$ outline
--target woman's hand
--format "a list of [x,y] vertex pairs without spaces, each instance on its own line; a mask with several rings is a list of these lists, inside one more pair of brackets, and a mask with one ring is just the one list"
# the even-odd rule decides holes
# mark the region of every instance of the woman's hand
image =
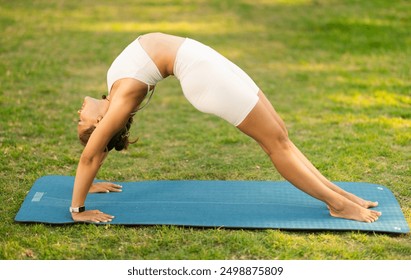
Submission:
[[83,212],[77,213],[72,213],[72,219],[76,222],[90,222],[94,223],[107,222],[111,222],[114,217],[108,214],[106,214],[98,210],[88,210]]
[[117,192],[121,192],[122,190],[122,186],[108,182],[100,182],[92,184],[92,185],[89,190],[89,193],[100,193]]

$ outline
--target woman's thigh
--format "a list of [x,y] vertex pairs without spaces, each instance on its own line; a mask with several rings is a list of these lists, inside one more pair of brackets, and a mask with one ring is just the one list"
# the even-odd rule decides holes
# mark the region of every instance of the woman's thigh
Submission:
[[282,128],[288,136],[288,132],[285,123],[276,111],[270,102],[262,91],[260,91],[258,95],[260,99],[263,103],[269,112],[274,118],[277,122]]
[[283,121],[281,119],[275,111],[270,109],[271,105],[268,107],[263,97],[262,99],[260,95],[260,99],[241,124],[237,126],[238,129],[247,135],[251,137],[261,145],[265,151],[269,154],[273,152],[280,146],[277,145],[287,143],[288,138]]

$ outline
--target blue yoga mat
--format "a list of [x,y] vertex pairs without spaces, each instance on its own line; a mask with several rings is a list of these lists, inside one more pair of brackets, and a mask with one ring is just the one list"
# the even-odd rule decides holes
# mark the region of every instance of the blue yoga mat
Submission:
[[[379,206],[375,209],[384,213],[376,223],[365,223],[331,217],[324,203],[317,200],[300,191],[287,182],[259,181],[143,181],[139,182],[116,182],[124,187],[121,193],[110,193],[88,194],[86,202],[87,209],[98,209],[104,212],[116,216],[110,224],[135,225],[170,225],[202,227],[251,228],[267,228],[301,230],[351,230],[400,233],[409,233],[409,227],[397,201],[391,191],[383,186],[365,183],[336,182],[340,187],[368,200],[379,201]],[[16,222],[33,222],[53,224],[63,224],[74,223],[68,210],[71,200],[74,177],[68,176],[45,176],[37,180],[32,187],[15,218]]]

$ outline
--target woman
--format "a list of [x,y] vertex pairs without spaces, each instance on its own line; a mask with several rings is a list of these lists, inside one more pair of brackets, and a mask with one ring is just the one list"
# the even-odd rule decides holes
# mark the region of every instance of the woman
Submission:
[[226,120],[257,141],[268,155],[281,175],[299,189],[326,203],[331,215],[335,217],[367,222],[375,222],[382,213],[368,209],[377,206],[377,202],[367,201],[343,190],[325,178],[306,158],[290,140],[284,123],[265,96],[252,79],[237,66],[210,48],[194,40],[160,33],[151,33],[139,37],[126,48],[115,60],[108,71],[107,78],[109,96],[100,100],[86,97],[79,113],[80,119],[78,126],[79,137],[85,146],[78,165],[70,210],[74,221],[110,222],[115,217],[97,210],[85,210],[84,202],[88,192],[98,192],[121,191],[121,187],[111,183],[92,183],[103,161],[111,149],[122,150],[128,146],[128,133],[133,116],[146,96],[154,89],[156,83],[173,74],[180,81],[184,95],[198,110],[216,115]]

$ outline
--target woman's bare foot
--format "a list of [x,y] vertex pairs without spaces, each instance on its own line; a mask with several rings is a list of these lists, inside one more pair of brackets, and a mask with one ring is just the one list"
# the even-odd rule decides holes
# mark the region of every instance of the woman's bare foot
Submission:
[[343,196],[362,207],[367,209],[370,208],[376,207],[378,206],[378,202],[376,202],[368,201],[354,195],[354,194],[346,192],[348,193],[344,194],[343,195]]
[[342,206],[337,209],[327,205],[330,211],[330,215],[334,217],[347,219],[370,223],[377,221],[380,216],[381,216],[381,212],[376,211],[367,209],[349,200],[343,202]]
[[333,184],[330,187],[328,184],[328,187],[341,195],[351,201],[366,209],[376,207],[378,206],[378,202],[374,202],[365,200],[351,193],[344,190]]

